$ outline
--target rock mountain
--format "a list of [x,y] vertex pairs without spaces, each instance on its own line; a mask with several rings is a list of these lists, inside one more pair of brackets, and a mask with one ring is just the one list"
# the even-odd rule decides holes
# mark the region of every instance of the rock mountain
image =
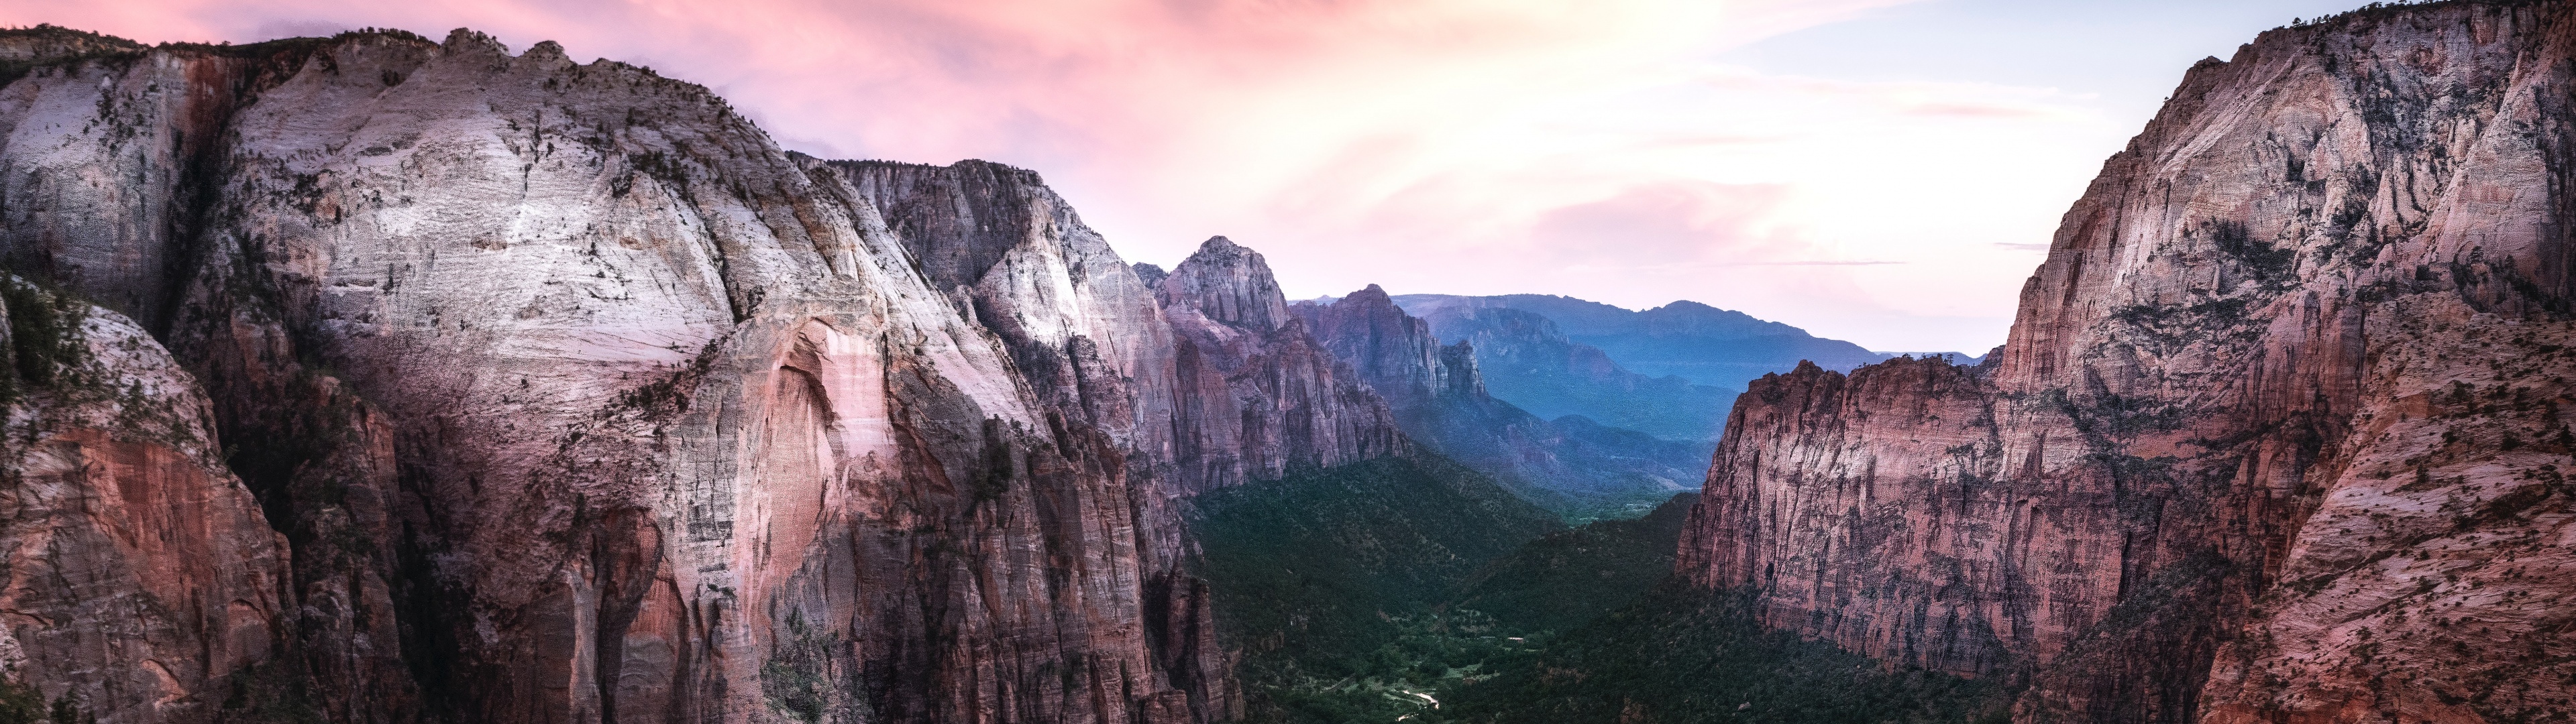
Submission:
[[1975,368],[1907,357],[1842,374],[1811,366],[1757,380],[1739,400],[1679,551],[1678,572],[1701,587],[1750,592],[1767,623],[1902,665],[2009,680],[2025,685],[2013,717],[2024,722],[2486,722],[2563,720],[2576,701],[2576,500],[2571,378],[2576,378],[2576,106],[2576,6],[2556,1],[2464,0],[2373,8],[2266,33],[2228,59],[2195,64],[2161,112],[2066,213],[2047,260],[2026,284],[2008,344]]
[[1800,361],[1811,361],[1828,369],[1844,371],[1887,358],[1850,342],[1816,337],[1797,327],[1691,301],[1678,301],[1642,312],[1564,296],[1521,294],[1482,297],[1423,294],[1398,296],[1397,303],[1445,328],[1458,327],[1461,339],[1482,325],[1471,318],[1492,313],[1483,310],[1514,310],[1545,318],[1570,342],[1600,350],[1624,370],[1651,378],[1678,377],[1694,384],[1732,391],[1765,374],[1793,369]]
[[[1437,337],[1470,343],[1492,394],[1550,420],[1576,415],[1599,424],[1639,431],[1679,441],[1714,441],[1719,436],[1737,391],[1695,382],[1677,375],[1654,377],[1630,371],[1601,348],[1571,340],[1554,320],[1540,313],[1501,304],[1518,297],[1489,298],[1404,295],[1395,300],[1423,318]],[[1791,352],[1785,363],[1766,371],[1793,370],[1800,357]],[[1558,297],[1535,297],[1542,300],[1562,300]]]
[[245,45],[151,47],[51,27],[0,32],[0,255],[23,281],[8,280],[7,493],[0,496],[0,663],[11,680],[115,723],[285,720],[539,722],[1209,722],[1239,717],[1242,704],[1181,519],[1197,492],[1415,451],[1386,401],[1291,314],[1258,257],[1219,238],[1169,275],[1129,266],[1032,172],[972,160],[947,167],[821,160],[787,152],[705,89],[615,61],[575,64],[552,42],[517,53],[465,29],[439,43],[393,30]]
[[1473,339],[1443,345],[1428,321],[1412,316],[1374,285],[1326,304],[1302,300],[1291,311],[1308,322],[1320,341],[1385,398],[1402,430],[1437,451],[1488,474],[1533,502],[1582,518],[1643,513],[1695,482],[1711,451],[1704,443],[1670,441],[1634,430],[1606,426],[1578,416],[1547,421],[1489,392]]

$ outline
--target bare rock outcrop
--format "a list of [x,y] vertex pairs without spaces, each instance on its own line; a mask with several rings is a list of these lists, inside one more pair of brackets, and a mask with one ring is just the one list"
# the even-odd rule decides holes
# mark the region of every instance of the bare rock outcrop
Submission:
[[[1150,288],[1031,173],[981,161],[941,167],[820,161],[788,153],[705,89],[612,61],[575,64],[550,42],[513,56],[490,38],[461,29],[441,43],[389,31],[241,46],[166,46],[59,57],[0,89],[1,248],[12,266],[133,316],[211,396],[211,433],[241,449],[202,479],[156,482],[171,495],[240,478],[260,550],[239,554],[270,569],[267,598],[242,595],[295,665],[289,687],[334,720],[401,722],[422,712],[458,721],[1193,722],[1231,719],[1240,707],[1171,505],[1196,482],[1180,457],[1178,347]],[[92,669],[21,669],[39,685],[91,676],[138,683],[166,669],[188,697],[253,654],[153,658],[133,648],[106,651]],[[145,715],[165,694],[130,687],[96,694],[108,721],[211,721],[206,711]],[[234,646],[244,623],[182,634]],[[23,645],[37,624],[9,621]]]
[[0,344],[0,404],[6,408],[5,442],[0,442],[0,609],[0,671],[51,700],[66,702],[107,722],[210,721],[226,707],[242,681],[291,681],[296,599],[291,595],[286,537],[269,527],[252,492],[226,468],[208,400],[162,346],[121,315],[2,276],[0,292],[8,301]]
[[1704,586],[1753,588],[1768,623],[1901,664],[2029,682],[2014,712],[2018,721],[2477,722],[2537,720],[2576,708],[2576,610],[2564,605],[2576,560],[2576,492],[2560,479],[2576,448],[2565,423],[2576,282],[2569,228],[2576,8],[2562,2],[2461,1],[2374,8],[2265,34],[2230,58],[2194,65],[2161,114],[2103,172],[2063,221],[2048,259],[2026,285],[2008,345],[1978,368],[1905,358],[1841,374],[1810,368],[1758,380],[1739,400],[1679,553],[1678,573]]
[[1182,390],[1172,428],[1179,432],[1175,450],[1185,475],[1200,489],[1278,478],[1293,466],[1327,467],[1403,453],[1410,448],[1385,400],[1314,338],[1305,322],[1287,312],[1288,305],[1262,256],[1221,236],[1212,238],[1158,282],[1157,294],[1174,335],[1177,382]]

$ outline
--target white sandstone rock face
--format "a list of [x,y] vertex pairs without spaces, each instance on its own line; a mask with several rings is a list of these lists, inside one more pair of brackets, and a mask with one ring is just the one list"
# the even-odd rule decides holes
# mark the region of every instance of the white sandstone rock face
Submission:
[[[944,168],[828,163],[787,153],[704,89],[613,62],[574,65],[550,42],[514,56],[481,34],[460,31],[439,44],[382,33],[264,48],[171,48],[41,71],[0,90],[0,167],[82,214],[10,204],[0,226],[11,258],[118,307],[160,314],[185,365],[207,380],[232,437],[309,441],[252,482],[277,489],[280,531],[338,530],[373,547],[311,571],[299,537],[295,591],[347,605],[304,607],[303,634],[399,625],[399,643],[329,653],[317,687],[352,719],[399,721],[411,715],[377,699],[417,696],[452,719],[482,721],[842,721],[1194,722],[1231,718],[1239,705],[1168,502],[1188,485],[1174,455],[1172,342],[1150,290],[1029,173],[979,162]],[[199,85],[246,89],[233,103],[97,117],[137,93],[196,93]],[[402,691],[368,691],[403,661],[440,672]],[[171,179],[166,186],[104,182],[87,192],[86,178]],[[105,119],[137,128],[126,140],[94,130]],[[311,494],[317,479],[349,498]]]

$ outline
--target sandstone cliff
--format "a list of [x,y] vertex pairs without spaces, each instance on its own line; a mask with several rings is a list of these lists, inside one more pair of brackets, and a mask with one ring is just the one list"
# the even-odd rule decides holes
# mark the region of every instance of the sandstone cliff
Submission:
[[[702,88],[611,61],[576,65],[550,42],[514,56],[486,36],[460,30],[441,44],[392,31],[238,46],[31,48],[29,71],[0,90],[0,242],[10,266],[130,315],[176,359],[152,374],[203,382],[201,446],[115,453],[152,462],[145,487],[224,543],[187,569],[131,574],[145,594],[204,599],[130,625],[154,646],[200,641],[189,657],[111,645],[15,672],[48,694],[81,687],[110,722],[190,721],[302,709],[347,721],[775,721],[1190,722],[1229,719],[1240,707],[1172,506],[1186,491],[1258,473],[1264,463],[1201,464],[1184,442],[1240,422],[1186,418],[1216,387],[1189,369],[1152,290],[1031,173],[976,161],[948,167],[827,162],[788,153]],[[99,634],[66,617],[8,620],[23,649]],[[226,673],[275,669],[277,702],[208,693]],[[15,551],[76,523],[31,513],[10,518]],[[20,505],[51,511],[102,482],[34,485]],[[1366,455],[1399,445],[1390,428],[1352,447]],[[94,569],[118,574],[115,548],[96,547]],[[1315,423],[1370,430],[1367,411]]]
[[1172,427],[1181,433],[1174,450],[1187,478],[1197,481],[1196,490],[1280,476],[1293,467],[1325,467],[1398,454],[1410,448],[1384,400],[1310,334],[1305,322],[1289,313],[1288,305],[1262,256],[1219,236],[1205,241],[1199,250],[1159,280],[1157,294],[1176,337],[1177,381],[1185,391]]
[[34,684],[51,699],[75,703],[104,720],[144,722],[210,720],[241,680],[277,680],[264,674],[288,662],[294,612],[285,537],[265,524],[258,500],[223,464],[208,400],[159,344],[122,316],[0,276],[0,295],[8,301],[0,342],[0,402],[6,402],[5,440],[0,446],[0,606],[8,620],[0,632],[0,670]]
[[2117,156],[2065,218],[2046,262],[2025,286],[2008,345],[1977,368],[1906,358],[1841,374],[1810,367],[1756,381],[1739,400],[1680,551],[1679,573],[1705,587],[1753,587],[1766,621],[1892,662],[2026,682],[2018,721],[2455,722],[2544,720],[2576,709],[2576,609],[2565,605],[2576,570],[2576,492],[2560,479],[2570,460],[2568,347],[2575,346],[2570,103],[2576,81],[2576,8],[2564,2],[2461,1],[2371,9],[2265,34],[2230,58],[2196,64],[2158,117]]

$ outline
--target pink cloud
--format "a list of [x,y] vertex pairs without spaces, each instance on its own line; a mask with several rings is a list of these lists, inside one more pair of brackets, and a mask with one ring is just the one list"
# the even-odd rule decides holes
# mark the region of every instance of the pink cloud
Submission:
[[[1563,293],[1640,306],[1684,297],[1775,314],[1833,316],[1861,329],[1908,330],[1866,321],[1886,313],[1850,275],[1911,259],[1864,242],[1892,235],[1833,228],[1854,214],[1857,181],[1894,177],[1904,159],[1883,148],[1856,152],[1916,109],[2048,108],[2048,98],[1973,86],[1884,85],[1756,75],[1707,65],[1705,57],[1732,46],[1911,0],[986,0],[729,0],[456,0],[421,3],[350,3],[343,0],[154,0],[108,3],[0,0],[0,24],[55,23],[147,41],[249,41],[367,26],[406,28],[435,38],[460,25],[492,33],[517,49],[555,39],[577,58],[612,57],[710,86],[790,148],[820,155],[943,163],[975,157],[1037,169],[1131,260],[1172,263],[1207,235],[1226,234],[1264,251],[1294,294],[1338,293],[1375,281],[1400,291]],[[1972,137],[1945,126],[1940,144],[2021,143],[2054,117],[1953,114],[1942,123],[2023,124]],[[1999,214],[1991,205],[1955,204],[1962,227]],[[1964,345],[1899,337],[1885,345],[1928,348]],[[2022,169],[1985,163],[1968,170],[2008,178]],[[2065,200],[2046,197],[2034,217],[2055,218]],[[1996,288],[2012,289],[2023,269],[1994,273]],[[1925,174],[1963,168],[1945,158]]]
[[1783,186],[1768,184],[1731,185],[1692,181],[1668,181],[1634,187],[1607,199],[1556,208],[1540,216],[1530,230],[1535,246],[1565,264],[1682,264],[1713,261],[1749,261],[1774,258],[1788,247],[1801,246],[1764,226],[1769,216],[1774,215],[1790,191]]

